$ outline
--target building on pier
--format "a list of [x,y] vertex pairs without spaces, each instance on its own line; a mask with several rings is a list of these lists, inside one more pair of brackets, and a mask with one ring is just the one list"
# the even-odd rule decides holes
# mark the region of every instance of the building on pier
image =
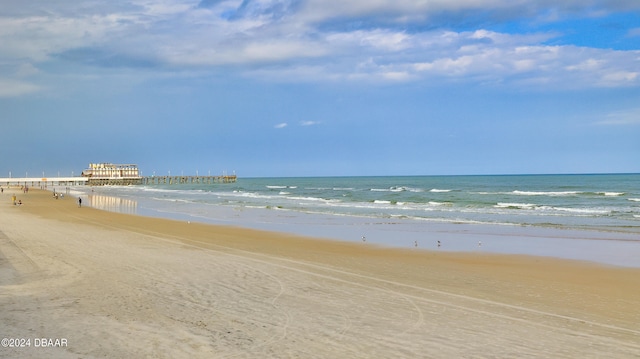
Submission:
[[130,185],[142,183],[142,178],[140,175],[137,165],[133,164],[94,163],[90,163],[88,168],[82,172],[82,176],[88,178],[87,185]]

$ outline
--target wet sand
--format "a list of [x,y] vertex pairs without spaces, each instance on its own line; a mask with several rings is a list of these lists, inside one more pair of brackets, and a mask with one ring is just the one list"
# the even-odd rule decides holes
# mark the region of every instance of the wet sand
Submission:
[[[640,351],[640,269],[617,267],[543,257],[383,248],[367,243],[350,243],[306,238],[273,232],[174,221],[79,208],[74,198],[53,199],[50,192],[32,190],[27,194],[6,189],[0,198],[0,307],[1,337],[31,339],[30,347],[0,348],[0,357],[53,358],[155,357],[166,358],[423,358],[465,357],[470,358],[635,358]],[[36,338],[66,339],[66,346],[35,347]],[[13,191],[24,204],[16,207],[9,202]]]

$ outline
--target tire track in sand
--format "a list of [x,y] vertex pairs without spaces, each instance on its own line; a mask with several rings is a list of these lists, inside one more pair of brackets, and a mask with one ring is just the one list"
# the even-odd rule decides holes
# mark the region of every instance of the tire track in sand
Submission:
[[[625,333],[640,337],[640,331],[632,329],[534,309],[500,302],[432,289],[417,286],[344,270],[329,266],[275,256],[197,240],[182,236],[171,235],[151,230],[122,226],[113,226],[107,223],[95,221],[89,221],[101,226],[109,227],[149,236],[155,239],[173,244],[186,245],[196,248],[210,250],[222,255],[231,256],[313,276],[389,294],[412,300],[424,302],[487,316],[509,320],[529,325],[541,327],[553,331],[560,331],[571,335],[598,339],[640,350],[640,345],[616,339],[610,336],[594,335],[587,332],[592,327],[596,327],[616,333]],[[529,318],[536,316],[550,320],[558,320],[575,325],[580,325],[581,329],[573,329],[552,324],[548,324]],[[412,302],[419,314],[413,328],[419,327],[424,315],[416,303]],[[498,313],[490,308],[501,308],[511,313],[506,314]],[[400,293],[399,289],[409,290],[423,294]],[[424,297],[425,293],[443,298],[439,299]],[[479,306],[486,306],[488,309],[479,309]],[[355,277],[365,282],[354,281]],[[456,300],[463,303],[457,304],[452,301]],[[75,217],[85,222],[85,218]],[[366,282],[378,284],[367,284]]]

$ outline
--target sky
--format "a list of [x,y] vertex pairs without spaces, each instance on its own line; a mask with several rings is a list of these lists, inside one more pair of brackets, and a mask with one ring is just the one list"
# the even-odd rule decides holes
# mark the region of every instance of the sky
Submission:
[[640,2],[625,0],[122,0],[114,1],[40,0],[2,0],[0,22],[0,177],[76,176],[91,163],[138,164],[143,175],[236,173],[240,177],[500,174],[640,172]]

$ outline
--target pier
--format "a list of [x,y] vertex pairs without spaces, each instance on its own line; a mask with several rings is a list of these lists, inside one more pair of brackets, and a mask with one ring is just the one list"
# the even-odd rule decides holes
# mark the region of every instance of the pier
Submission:
[[237,175],[224,175],[220,176],[161,176],[141,177],[141,183],[145,185],[184,184],[203,184],[226,183],[235,183],[237,179]]
[[171,176],[170,171],[168,176],[141,176],[138,168],[136,164],[95,163],[90,163],[88,168],[82,172],[82,176],[89,178],[87,184],[92,186],[111,185],[121,186],[124,185],[162,185],[185,184],[203,184],[226,183],[235,183],[237,179],[235,173],[232,175],[225,174],[217,176],[199,176],[196,170],[196,176]]
[[138,185],[162,185],[185,184],[205,184],[228,183],[234,183],[238,180],[236,175],[222,175],[220,176],[159,176],[137,177],[64,177],[40,178],[31,177],[13,178],[0,178],[0,186],[21,186],[45,188],[49,186],[76,186],[80,185],[99,186],[110,185],[115,186]]
[[6,178],[0,178],[0,186],[16,186],[39,187],[43,188],[49,186],[65,186],[86,185],[89,179],[85,177],[54,177],[50,178],[38,177],[25,177],[17,178],[10,177]]
[[93,186],[113,185],[114,186],[139,185],[163,185],[186,184],[204,184],[227,183],[235,183],[237,179],[236,175],[223,175],[219,176],[163,176],[119,177],[90,177],[86,184]]
[[44,177],[44,170],[42,177],[22,178],[0,178],[0,185],[13,186],[11,185],[21,186],[46,188],[48,186],[71,186],[78,185],[101,186],[109,185],[114,186],[145,185],[200,184],[235,183],[237,179],[236,174],[230,175],[224,174],[216,176],[199,176],[196,170],[196,176],[171,176],[170,171],[168,176],[141,176],[137,164],[93,163],[89,163],[89,167],[82,171],[81,176],[75,177],[56,177],[50,178]]

